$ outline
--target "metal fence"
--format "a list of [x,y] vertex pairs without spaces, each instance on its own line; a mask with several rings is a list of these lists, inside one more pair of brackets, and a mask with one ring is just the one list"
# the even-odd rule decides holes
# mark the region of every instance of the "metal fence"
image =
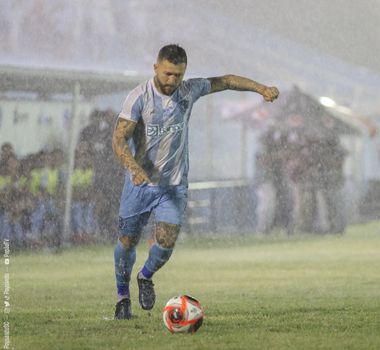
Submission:
[[197,182],[189,184],[189,198],[184,231],[190,234],[206,232],[211,233],[244,232],[253,231],[255,227],[255,209],[256,203],[255,196],[255,192],[251,182],[247,180],[231,180],[229,181]]

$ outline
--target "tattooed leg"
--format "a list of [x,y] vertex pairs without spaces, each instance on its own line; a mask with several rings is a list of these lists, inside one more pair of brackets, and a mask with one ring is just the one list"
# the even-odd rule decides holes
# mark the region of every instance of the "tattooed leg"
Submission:
[[180,231],[180,225],[169,224],[164,222],[160,222],[156,224],[156,243],[152,245],[151,249],[150,249],[148,258],[143,267],[141,274],[146,278],[151,278],[155,272],[159,270],[169,259],[171,255],[176,241]]
[[156,238],[157,244],[165,248],[174,248],[175,243],[178,237],[180,230],[180,225],[171,224],[162,222],[158,222],[156,225]]
[[138,244],[140,237],[141,236],[138,235],[134,236],[130,236],[132,237],[125,236],[121,236],[120,235],[119,240],[122,244],[124,248],[132,248],[136,246]]
[[119,237],[114,251],[115,273],[118,296],[119,299],[129,298],[129,286],[131,274],[134,265],[136,260],[136,246],[139,240],[140,235],[136,235],[131,237],[123,236]]

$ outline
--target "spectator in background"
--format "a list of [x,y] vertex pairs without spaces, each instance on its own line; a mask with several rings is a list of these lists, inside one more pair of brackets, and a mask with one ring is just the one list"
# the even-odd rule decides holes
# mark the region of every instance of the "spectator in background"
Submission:
[[344,184],[343,167],[344,162],[347,152],[339,143],[339,139],[331,137],[325,140],[321,145],[321,149],[319,163],[319,167],[320,175],[319,179],[321,192],[326,208],[328,228],[330,233],[343,233],[346,226],[346,219],[344,213],[344,202],[342,196],[342,192]]
[[58,210],[57,201],[58,194],[62,193],[62,170],[56,155],[59,151],[52,152],[40,151],[35,159],[35,166],[30,175],[30,193],[34,196],[35,207],[31,217],[31,231],[33,239],[41,240],[42,242],[52,246],[58,246],[61,235],[61,216]]
[[63,173],[62,152],[58,150],[54,150],[46,153],[46,161],[42,178],[42,184],[46,190],[46,201],[48,205],[44,220],[44,232],[43,230],[44,241],[51,246],[57,246],[60,244],[62,231],[62,222],[63,212],[59,211],[58,198],[63,191],[64,184],[63,181]]
[[41,234],[44,227],[44,220],[45,214],[47,210],[45,203],[46,194],[44,189],[42,185],[42,176],[44,169],[45,155],[45,151],[40,151],[35,155],[34,160],[34,164],[32,168],[30,173],[30,177],[29,188],[33,198],[35,204],[34,209],[31,216],[31,234],[34,240],[41,240]]
[[260,232],[269,233],[273,227],[280,227],[285,229],[288,234],[294,233],[294,225],[293,214],[294,202],[288,171],[289,146],[287,140],[287,135],[278,130],[269,130],[264,136],[262,140],[263,148],[263,152],[257,157],[255,182],[260,181],[256,184],[259,201],[258,206],[258,223],[257,230]]
[[59,217],[57,223],[58,221],[59,229],[60,233],[62,233],[63,227],[63,221],[65,202],[65,184],[66,162],[66,156],[64,152],[60,149],[56,149],[51,152],[50,158],[51,166],[54,176],[54,181],[57,185],[53,187],[52,195],[55,203],[56,211]]
[[319,140],[310,138],[308,139],[304,139],[299,143],[298,148],[292,158],[293,161],[292,166],[291,177],[298,189],[299,206],[298,227],[302,232],[318,232],[319,228],[317,195],[319,183],[318,166],[317,161],[316,163]]
[[72,225],[73,239],[74,243],[80,243],[93,241],[97,232],[97,221],[95,218],[95,208],[94,193],[95,193],[93,181],[94,177],[94,173],[91,160],[88,156],[89,152],[87,143],[82,143],[78,145],[72,182],[73,188],[72,217]]
[[31,218],[36,204],[30,188],[31,176],[31,171],[33,170],[34,164],[35,154],[31,154],[20,160],[20,172],[21,182],[23,183],[22,198],[23,203],[22,218],[22,225],[25,235],[25,244],[29,247],[37,247],[41,246],[41,242],[38,240],[33,238],[31,225]]
[[114,229],[118,217],[119,203],[119,195],[123,186],[124,178],[124,172],[117,161],[112,149],[112,132],[117,114],[111,110],[102,111],[98,110],[94,110],[90,116],[90,124],[82,130],[80,137],[79,144],[87,144],[88,156],[91,160],[94,172],[93,186],[97,189],[94,200],[95,204],[95,212],[98,219],[98,224],[101,237],[108,239],[115,239],[117,235]]
[[342,197],[342,192],[344,183],[343,166],[344,160],[347,153],[339,144],[339,137],[330,137],[312,138],[310,137],[305,139],[297,145],[297,149],[293,152],[291,162],[291,177],[297,189],[299,204],[298,227],[302,232],[324,233],[328,232],[335,233],[339,233],[343,232],[346,226],[346,221],[344,213],[344,205]]
[[8,197],[8,193],[10,189],[12,182],[11,173],[9,170],[9,165],[10,160],[15,158],[12,146],[8,143],[4,143],[1,148],[0,161],[0,229],[1,239],[10,238],[9,215],[8,209],[9,209]]
[[293,217],[294,201],[288,171],[289,150],[289,146],[286,133],[277,132],[272,135],[273,140],[267,145],[267,151],[270,155],[271,167],[273,180],[273,184],[275,192],[275,207],[274,226],[281,227],[285,229],[288,234],[294,233],[294,222]]
[[20,238],[20,242],[22,246],[29,244],[27,234],[30,229],[30,215],[33,209],[34,203],[32,199],[29,195],[28,181],[28,177],[24,175],[21,161],[19,162],[17,179],[13,183],[12,199],[14,203],[13,207],[12,216],[14,222],[21,227],[22,232]]
[[21,247],[25,245],[26,233],[28,223],[24,219],[26,214],[31,208],[33,204],[25,194],[27,191],[27,178],[21,174],[21,168],[19,160],[13,154],[8,157],[6,162],[3,163],[2,172],[8,180],[5,190],[2,194],[3,200],[3,211],[4,209],[2,224],[2,232],[3,238],[5,237],[9,238],[14,246]]
[[6,167],[6,165],[9,159],[12,158],[17,158],[14,150],[12,145],[9,143],[5,143],[1,145],[0,164],[0,168]]

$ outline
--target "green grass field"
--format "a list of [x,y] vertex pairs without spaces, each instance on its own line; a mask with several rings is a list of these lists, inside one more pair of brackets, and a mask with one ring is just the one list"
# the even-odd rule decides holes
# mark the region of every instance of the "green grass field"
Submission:
[[[74,248],[55,254],[45,252],[11,253],[10,278],[11,311],[10,316],[10,348],[19,349],[256,349],[380,349],[380,221],[364,225],[351,226],[343,236],[326,235],[322,236],[298,235],[287,237],[280,233],[265,237],[245,236],[199,239],[183,238],[178,244],[170,262],[155,277],[157,301],[151,314],[139,309],[136,282],[134,277],[131,288],[134,317],[131,321],[113,321],[115,297],[112,246],[97,246]],[[198,333],[173,335],[165,329],[162,320],[162,310],[169,297],[187,292],[198,298],[205,310],[205,321]],[[140,242],[136,267],[140,267],[146,258],[147,248],[145,242]]]

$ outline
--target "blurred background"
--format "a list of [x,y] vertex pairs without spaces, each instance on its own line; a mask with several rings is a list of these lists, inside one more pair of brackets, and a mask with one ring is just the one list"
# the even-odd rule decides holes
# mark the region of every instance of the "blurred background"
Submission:
[[126,94],[134,87],[153,75],[153,64],[159,49],[169,43],[177,43],[186,49],[188,56],[187,78],[220,76],[228,73],[245,76],[280,89],[281,96],[274,104],[265,104],[257,94],[231,91],[204,97],[194,107],[190,127],[190,196],[184,233],[191,235],[206,233],[244,232],[267,234],[274,229],[284,230],[288,234],[307,232],[316,234],[343,233],[350,223],[364,222],[380,218],[380,58],[380,2],[373,0],[333,1],[281,0],[258,1],[254,0],[160,0],[75,0],[0,0],[0,233],[21,247],[58,246],[66,241],[76,244],[114,240],[117,236],[117,213],[124,173],[113,156],[111,145],[112,130]]

